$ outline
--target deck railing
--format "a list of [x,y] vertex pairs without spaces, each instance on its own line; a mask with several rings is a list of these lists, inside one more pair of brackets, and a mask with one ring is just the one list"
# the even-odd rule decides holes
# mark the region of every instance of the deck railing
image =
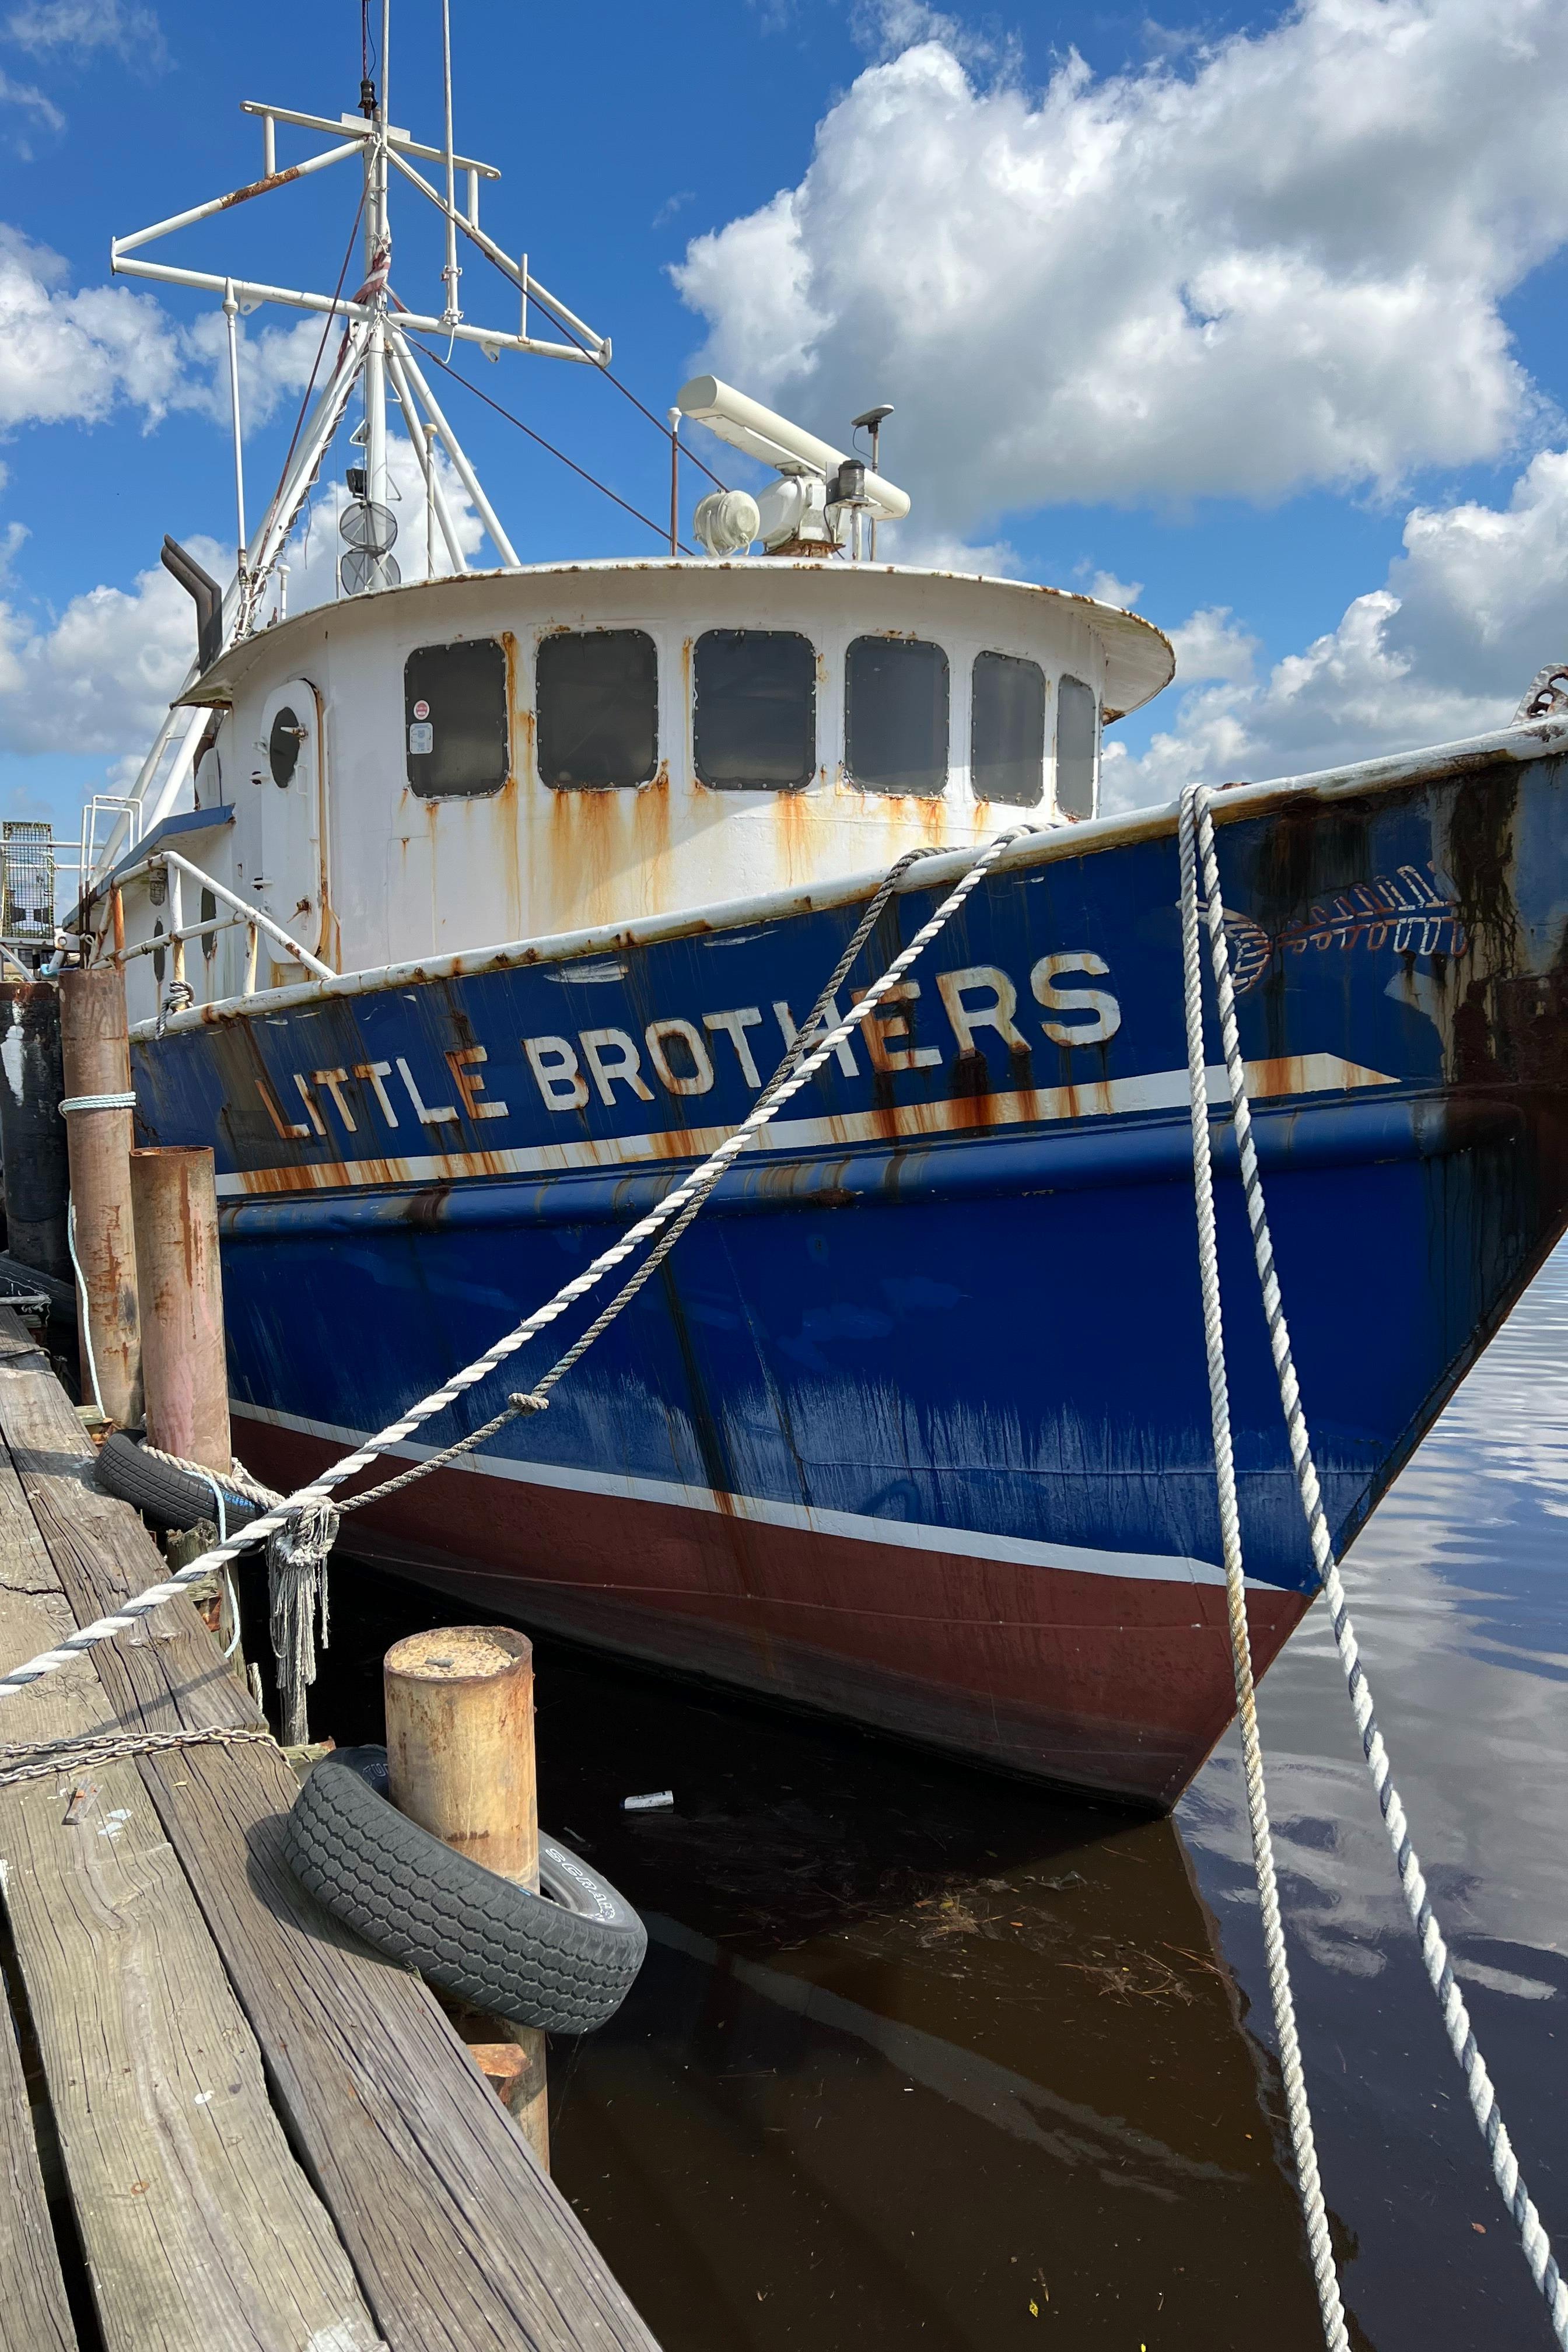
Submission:
[[[152,955],[154,960],[160,1015],[182,1009],[198,1001],[186,974],[185,945],[191,940],[215,940],[221,932],[243,927],[248,935],[242,996],[256,994],[259,944],[263,932],[317,979],[336,978],[333,969],[310,951],[261,908],[247,904],[232,890],[175,851],[160,847],[119,877],[110,894],[114,961],[123,968],[138,957]],[[169,927],[127,948],[122,892],[128,884],[161,874],[166,877]],[[214,902],[215,913],[187,925],[184,919],[184,884],[188,878]],[[216,912],[217,906],[230,909],[226,915]]]

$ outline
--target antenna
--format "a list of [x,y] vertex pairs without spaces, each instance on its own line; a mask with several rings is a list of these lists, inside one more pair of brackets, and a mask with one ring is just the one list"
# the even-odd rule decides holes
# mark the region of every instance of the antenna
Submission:
[[[868,431],[870,437],[870,470],[874,474],[879,471],[879,434],[881,424],[895,412],[892,404],[881,404],[873,406],[852,420],[852,436],[861,430]],[[873,507],[870,519],[869,543],[869,560],[875,561],[877,554],[877,514]]]
[[[363,387],[366,487],[371,506],[384,508],[387,497],[386,401],[389,383],[423,466],[437,522],[456,569],[466,568],[439,485],[434,485],[426,426],[431,425],[474,503],[505,568],[517,568],[520,560],[412,356],[407,336],[421,333],[479,344],[489,358],[510,350],[593,366],[608,366],[612,347],[508,253],[479,224],[480,184],[500,179],[498,167],[453,151],[449,62],[449,0],[444,5],[443,145],[424,145],[387,120],[390,0],[383,0],[379,98],[368,73],[360,81],[359,110],[333,120],[268,102],[244,100],[241,110],[260,119],[263,139],[262,177],[111,242],[112,272],[213,292],[223,299],[231,340],[237,314],[268,302],[322,317],[342,322],[344,341],[308,419],[303,421],[277,490],[239,557],[236,586],[226,607],[237,639],[258,626],[266,587],[357,383]],[[356,159],[363,179],[364,276],[353,294],[303,290],[142,258],[141,247],[351,159]],[[444,216],[447,251],[442,312],[437,316],[405,308],[392,287],[389,191],[394,171]],[[461,234],[521,293],[520,331],[468,321],[458,309],[456,250]],[[316,134],[331,142],[299,163],[279,168],[276,140],[279,123]],[[553,341],[527,332],[530,296],[582,342]],[[445,191],[418,169],[421,162],[441,166]],[[237,352],[231,359],[231,408],[237,408]],[[456,201],[456,176],[467,177],[467,209]],[[236,506],[244,496],[237,430]],[[386,548],[365,550],[380,564],[392,562]]]

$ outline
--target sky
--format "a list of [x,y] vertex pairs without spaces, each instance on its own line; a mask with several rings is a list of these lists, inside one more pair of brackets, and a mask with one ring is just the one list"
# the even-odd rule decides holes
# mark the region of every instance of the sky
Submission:
[[[915,503],[884,552],[1043,581],[1136,605],[1175,641],[1176,683],[1107,736],[1107,805],[1167,801],[1185,781],[1290,774],[1504,725],[1539,667],[1568,654],[1568,163],[1552,105],[1564,12],[1546,0],[1308,0],[1288,12],[1053,4],[943,14],[910,0],[697,0],[675,14],[605,0],[593,11],[453,0],[457,145],[502,168],[483,199],[489,231],[613,345],[615,377],[658,415],[690,373],[711,369],[843,446],[857,411],[890,401],[882,461]],[[272,0],[265,11],[170,0],[0,0],[0,812],[76,831],[80,797],[132,774],[194,649],[192,606],[156,562],[165,530],[225,576],[237,532],[223,320],[215,295],[111,276],[110,241],[258,176],[262,136],[245,98],[335,117],[357,105],[363,54],[360,0]],[[616,385],[585,366],[458,348],[440,394],[524,561],[657,552],[668,506],[667,445]],[[150,257],[331,292],[351,256],[358,184],[345,163],[171,236]],[[266,306],[240,322],[249,520],[274,485],[323,342],[319,321]],[[389,59],[391,120],[434,144],[441,134],[437,0],[396,0]],[[442,310],[440,222],[411,190],[394,215],[393,286],[412,310]],[[289,572],[291,603],[331,593],[345,448],[331,457]],[[516,293],[470,249],[458,296],[468,320],[515,329]],[[411,450],[394,446],[401,557],[417,577],[425,516]],[[648,518],[640,522],[484,404],[475,384]],[[476,515],[449,482],[469,557],[494,560]],[[693,446],[731,482],[744,464],[693,428]],[[279,162],[299,162],[325,142],[282,129]],[[686,467],[684,518],[707,482]]]

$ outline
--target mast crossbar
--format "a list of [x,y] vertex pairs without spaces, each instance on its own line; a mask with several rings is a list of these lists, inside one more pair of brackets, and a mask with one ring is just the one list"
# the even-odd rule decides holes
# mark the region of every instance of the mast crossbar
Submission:
[[[254,101],[241,101],[242,111],[337,137],[360,142],[378,137],[378,126],[351,115],[331,119]],[[388,148],[445,163],[447,150],[415,142],[405,131],[389,127],[384,133]],[[453,157],[455,168],[498,182],[501,175],[500,168],[459,154]]]
[[[352,320],[368,320],[377,314],[371,306],[342,297],[331,297],[163,264],[117,258],[114,266],[120,273],[224,294],[229,287],[242,303],[268,302]],[[489,327],[461,323],[454,330],[439,317],[399,310],[396,315],[403,325],[416,331],[450,336],[489,347],[526,352],[590,364],[596,364],[594,353]]]

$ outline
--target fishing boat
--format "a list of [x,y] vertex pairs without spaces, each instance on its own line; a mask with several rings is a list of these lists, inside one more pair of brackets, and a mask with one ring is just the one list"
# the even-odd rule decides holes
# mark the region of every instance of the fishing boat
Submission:
[[[733,1167],[648,1286],[536,1412],[353,1520],[356,1554],[532,1626],[940,1746],[994,1766],[1160,1808],[1174,1802],[1233,1711],[1194,1236],[1174,809],[1100,813],[1101,731],[1171,680],[1172,646],[1150,621],[1082,594],[888,561],[910,499],[879,466],[883,404],[827,441],[710,376],[685,385],[666,435],[674,486],[668,547],[616,561],[528,562],[507,534],[450,417],[466,358],[509,353],[611,373],[612,348],[480,223],[496,171],[453,150],[449,67],[442,137],[424,146],[389,121],[384,67],[341,120],[258,102],[262,177],[116,244],[116,270],[211,292],[228,319],[239,509],[236,575],[224,588],[170,541],[195,611],[198,655],[134,788],[89,856],[80,951],[126,971],[140,1140],[216,1152],[236,1440],[253,1471],[291,1490],[441,1382],[579,1271],[744,1118],[792,1045],[876,891],[912,850],[842,991],[847,1011],[997,836],[1016,833],[941,937]],[[1244,1055],[1279,1270],[1334,1540],[1343,1549],[1568,1223],[1565,682],[1544,675],[1512,729],[1442,749],[1224,792],[1215,808]],[[1256,1663],[1274,1657],[1315,1594],[1216,1069],[1211,1073],[1232,1402]],[[363,282],[316,295],[148,257],[154,241],[340,163],[363,208]],[[253,530],[245,526],[236,318],[268,301],[321,316],[320,368],[282,478]],[[436,207],[446,240],[441,297],[423,310],[392,268],[391,187]],[[285,611],[282,569],[312,497],[313,527],[343,541],[331,601]],[[458,308],[459,241],[494,266],[520,323],[495,327]],[[504,1372],[398,1451],[426,1460],[505,1402]],[[496,560],[472,562],[455,506],[459,488]],[[398,425],[406,441],[401,576],[392,490]],[[279,140],[328,142],[280,165]]]

